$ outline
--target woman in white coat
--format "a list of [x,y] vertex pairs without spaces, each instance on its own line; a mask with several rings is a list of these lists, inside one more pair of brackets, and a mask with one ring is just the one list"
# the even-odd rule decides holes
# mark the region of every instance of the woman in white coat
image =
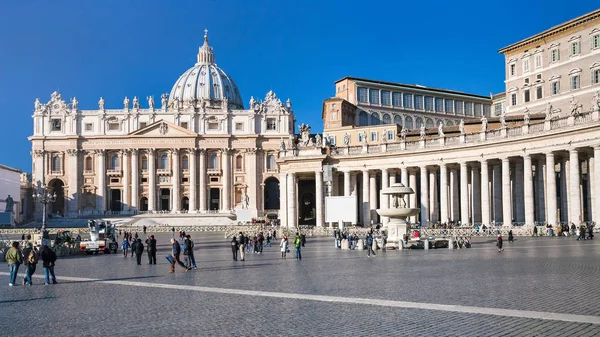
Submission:
[[288,241],[287,236],[284,235],[283,239],[282,239],[280,244],[281,258],[284,259],[286,258],[286,254],[288,249]]

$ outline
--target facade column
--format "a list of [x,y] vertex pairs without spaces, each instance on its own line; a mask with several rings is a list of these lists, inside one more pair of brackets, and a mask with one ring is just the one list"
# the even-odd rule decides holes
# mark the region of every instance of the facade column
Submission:
[[481,175],[478,167],[472,167],[472,199],[471,197],[472,203],[472,223],[481,223]]
[[469,220],[469,203],[468,180],[468,164],[465,162],[460,162],[460,201],[461,225],[468,225],[470,221]]
[[371,172],[369,176],[369,189],[370,187],[369,196],[369,202],[370,212],[371,222],[377,222],[378,216],[376,212],[377,206],[377,190],[376,177],[376,173]]
[[370,195],[369,197],[370,191],[369,182],[370,180],[369,175],[369,171],[365,169],[362,172],[362,213],[363,217],[362,221],[363,227],[370,226],[371,221],[370,206]]
[[490,226],[491,221],[490,210],[490,204],[489,181],[489,168],[487,160],[483,159],[481,162],[481,214],[482,218],[481,221],[482,225]]
[[568,222],[568,196],[569,190],[568,179],[569,169],[568,160],[561,158],[560,165],[560,202],[559,206],[560,211],[560,215],[557,222]]
[[[584,221],[592,221],[596,218],[595,215],[595,209],[594,205],[595,201],[594,191],[595,191],[593,184],[594,176],[594,162],[593,158],[588,154],[586,160],[587,169],[588,175],[587,173],[586,187],[587,191],[586,200],[587,209],[588,211],[587,218],[584,219]],[[582,209],[582,217],[584,213]]]
[[557,197],[556,184],[555,161],[554,154],[550,152],[546,154],[546,168],[547,172],[546,177],[546,184],[545,188],[547,192],[546,191],[547,211],[547,223],[555,227],[558,223],[557,213],[558,213]]
[[232,187],[230,180],[231,175],[230,154],[230,149],[225,149],[222,153],[222,159],[223,169],[222,173],[223,181],[222,210],[225,212],[230,212],[231,208],[230,202],[231,198],[230,194]]
[[200,213],[205,213],[207,210],[207,198],[206,167],[206,149],[199,149],[199,205],[199,209]]
[[493,208],[494,212],[493,215],[494,223],[503,222],[502,192],[502,176],[501,165],[495,164],[492,169],[493,175],[492,180],[493,178]]
[[131,178],[132,176],[131,183],[131,210],[135,212],[138,208],[139,196],[139,168],[138,149],[131,149]]
[[441,163],[440,166],[440,215],[439,219],[440,223],[448,223],[449,218],[448,205],[449,207],[448,198],[448,172],[446,163]]
[[[415,193],[418,193],[417,188],[417,182],[416,171],[412,170],[408,171],[409,181],[409,187],[413,189],[414,193],[409,196],[409,207],[412,208],[416,208],[417,206],[417,194]],[[417,216],[415,215],[410,218],[413,224],[417,222]]]
[[248,152],[248,167],[245,171],[249,175],[248,186],[248,190],[249,200],[248,209],[252,211],[254,215],[258,216],[258,206],[257,208],[259,198],[258,191],[258,187],[263,181],[258,182],[258,175],[262,176],[261,170],[262,166],[257,165],[257,158],[258,154],[257,149],[252,148]]
[[594,165],[592,185],[591,189],[594,197],[592,208],[593,208],[593,215],[594,215],[593,219],[596,223],[600,223],[600,197],[595,194],[600,192],[600,145],[594,147],[594,157],[593,161]]
[[198,175],[196,163],[197,163],[197,155],[196,157],[197,149],[195,148],[188,149],[189,161],[188,159],[189,171],[189,213],[196,213],[198,208],[197,207],[197,203],[196,199],[197,193],[197,175]]
[[524,210],[525,212],[524,217],[525,225],[529,226],[533,226],[535,222],[534,203],[533,179],[532,170],[532,163],[531,158],[529,154],[525,154],[523,157],[523,167],[524,205]]
[[122,153],[123,153],[122,157],[123,179],[123,190],[122,211],[129,211],[131,203],[130,202],[130,192],[129,194],[130,187],[130,183],[129,179],[130,173],[129,174],[130,156],[130,149],[124,149]]
[[287,190],[288,194],[287,202],[288,210],[288,219],[287,228],[297,228],[296,204],[297,203],[296,196],[296,173],[289,173],[288,176]]
[[570,183],[569,206],[569,222],[573,223],[577,226],[581,223],[582,219],[581,212],[580,176],[580,170],[578,150],[577,149],[569,150],[570,172],[569,183]]
[[287,217],[288,219],[287,196],[287,173],[279,173],[279,185],[280,207],[279,217],[281,228],[287,228],[288,226]]
[[436,172],[435,168],[429,168],[429,202],[430,200],[429,207],[429,217],[430,223],[435,223],[439,221],[439,217],[437,191],[437,181]]
[[[546,221],[547,217],[548,211],[545,200],[548,197],[544,195],[548,192],[545,186],[546,180],[544,176],[548,174],[547,172],[551,172],[546,168],[545,159],[540,159],[536,166],[537,194],[536,198],[537,204],[537,221],[542,222]],[[552,168],[552,173],[554,176],[554,165]],[[554,162],[554,159],[551,160]]]
[[323,208],[324,199],[323,176],[323,171],[315,171],[315,182],[316,210],[316,227],[322,227],[324,222],[324,206]]
[[156,166],[155,153],[155,149],[147,149],[148,157],[148,211],[151,212],[156,209]]
[[97,150],[97,172],[96,174],[98,178],[97,194],[96,203],[96,209],[99,211],[105,211],[106,209],[106,160],[105,156],[106,150]]
[[[359,212],[359,206],[358,206],[360,202],[358,199],[358,172],[353,172],[350,177],[351,181],[351,191],[350,195],[355,197],[356,209],[357,213],[360,213]],[[359,219],[358,214],[357,215],[356,220],[356,221],[351,224],[355,226],[356,226]]]
[[520,162],[515,162],[515,194],[514,192],[515,197],[511,200],[514,200],[514,209],[515,215],[514,217],[516,222],[525,222],[524,209],[524,204],[521,202],[524,198],[524,192],[523,183],[524,185],[523,167]]
[[451,216],[450,214],[451,221],[455,222],[459,220],[460,216],[460,210],[459,195],[458,190],[459,192],[458,181],[458,173],[455,168],[451,168],[450,171],[450,210]]
[[172,171],[173,169],[172,178],[172,194],[171,213],[180,213],[180,202],[181,198],[180,193],[180,183],[181,179],[180,174],[179,153],[179,149],[172,149]]
[[[381,170],[382,174],[381,183],[381,190],[383,191],[384,188],[388,188],[389,186],[389,172],[387,168],[382,168]],[[380,192],[380,207],[381,209],[390,207],[389,206],[389,196],[385,195]],[[387,225],[389,221],[389,217],[381,217],[381,221],[383,225]]]
[[509,158],[502,158],[502,190],[503,222],[503,226],[508,226],[512,224],[512,218],[511,195],[510,167]]
[[421,194],[420,211],[420,223],[421,227],[426,227],[429,222],[429,197],[428,192],[429,194],[428,183],[428,171],[426,166],[422,166],[420,169]]
[[[80,151],[76,149],[70,149],[66,151],[69,156],[68,181],[68,192],[67,217],[77,217],[79,213],[79,196],[81,192],[80,189],[80,183],[79,176],[80,178],[79,165],[79,155]],[[21,205],[22,208],[25,205]]]
[[343,172],[344,178],[344,196],[350,196],[351,194],[351,179],[350,181],[351,176],[351,172],[349,170]]

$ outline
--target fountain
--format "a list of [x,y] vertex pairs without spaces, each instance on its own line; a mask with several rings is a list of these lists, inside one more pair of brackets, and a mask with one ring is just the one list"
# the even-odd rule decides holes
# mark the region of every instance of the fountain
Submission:
[[394,183],[389,187],[382,189],[382,195],[390,195],[391,207],[384,209],[376,209],[377,213],[381,216],[389,217],[390,219],[389,223],[383,228],[387,227],[387,236],[388,236],[386,248],[389,249],[393,249],[397,247],[402,247],[401,242],[403,240],[403,236],[408,233],[409,226],[405,218],[418,214],[420,208],[407,208],[405,200],[403,199],[403,195],[414,194],[413,189],[400,183]]

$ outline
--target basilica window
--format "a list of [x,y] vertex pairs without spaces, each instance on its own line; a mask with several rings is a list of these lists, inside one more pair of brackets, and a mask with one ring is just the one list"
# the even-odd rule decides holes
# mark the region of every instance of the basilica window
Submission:
[[144,171],[148,169],[148,160],[146,156],[143,156],[141,159],[141,167],[143,171],[144,169]]
[[358,135],[358,143],[362,143],[364,141],[364,137],[365,137],[362,132],[359,132]]
[[84,130],[87,132],[92,132],[93,130],[93,124],[91,123],[85,123]]
[[51,158],[51,171],[56,172],[57,172],[61,171],[62,167],[61,166],[61,158],[58,154],[54,154]]
[[188,122],[181,122],[181,127],[185,129],[188,129]]
[[454,108],[455,114],[463,114],[464,112],[464,106],[463,101],[457,100],[455,100],[454,103]]
[[514,94],[511,94],[511,105],[517,105],[517,97],[516,93],[512,93]]
[[392,123],[391,118],[389,114],[384,114],[383,117],[383,124],[390,124]]
[[388,131],[387,132],[387,140],[394,140],[395,136],[394,138],[394,131],[390,131],[392,130]]
[[235,125],[235,130],[238,131],[244,131],[244,123],[240,122],[236,122]]
[[439,112],[443,112],[444,110],[444,103],[442,98],[437,98],[436,96],[435,101],[435,111]]
[[527,89],[525,90],[524,91],[524,102],[529,102],[530,100],[530,91],[531,90]]
[[189,168],[189,163],[188,156],[183,156],[182,159],[182,169],[184,170],[188,170]]
[[89,172],[93,171],[93,162],[92,157],[89,156],[85,158],[84,165],[84,171],[88,171]]
[[140,122],[140,124],[139,128],[142,129],[146,127],[147,126],[147,122]]
[[267,121],[267,131],[276,131],[277,129],[276,125],[277,127],[276,120],[273,118],[268,118]]
[[473,103],[471,102],[465,102],[465,114],[468,115],[472,116],[473,114]]
[[395,106],[401,106],[401,100],[402,94],[397,92],[393,92],[392,95],[392,105]]
[[413,95],[411,94],[406,93],[404,94],[403,95],[403,104],[404,108],[413,108]]
[[52,119],[51,122],[51,131],[61,131],[62,127],[62,123],[61,119]]
[[523,61],[523,72],[529,72],[530,70],[530,62],[529,57],[526,57]]
[[550,61],[551,63],[556,62],[558,62],[560,58],[560,55],[558,47],[551,50],[550,51]]
[[235,166],[236,170],[238,171],[242,171],[243,169],[243,159],[242,155],[238,155],[237,157],[236,155]]
[[494,106],[494,115],[497,116],[502,114],[503,110],[503,108],[502,103],[495,103]]
[[108,125],[108,130],[111,131],[116,131],[120,130],[120,124],[117,122],[109,122]]
[[168,156],[166,154],[162,154],[160,157],[160,169],[168,169]]
[[426,126],[427,128],[431,128],[435,127],[435,124],[433,120],[429,118],[427,118],[426,121]]
[[365,103],[369,102],[368,101],[368,89],[363,87],[359,87],[358,86],[357,91],[358,102]]
[[209,121],[208,124],[208,130],[218,130],[219,128],[219,126],[218,122],[214,121]]
[[428,111],[433,111],[434,109],[433,97],[429,96],[425,96],[425,110]]
[[372,104],[379,104],[379,90],[375,89],[369,89],[369,102]]
[[482,104],[480,103],[476,103],[475,102],[474,107],[475,116],[481,116],[482,114]]
[[537,53],[534,58],[535,62],[535,68],[537,69],[541,68],[543,64],[542,61],[542,55],[541,53]]
[[421,117],[417,117],[415,121],[415,126],[416,128],[420,128],[423,124],[423,119]]
[[386,90],[382,90],[381,93],[381,104],[384,105],[391,105],[391,97],[390,99],[391,92]]
[[414,108],[418,110],[423,110],[423,96],[421,95],[414,95]]
[[413,127],[413,121],[412,117],[408,116],[406,117],[405,118],[405,127],[408,129],[413,129],[414,125]]
[[111,158],[110,164],[111,166],[109,167],[113,170],[118,170],[120,165],[119,161],[119,157],[117,154],[113,154]]
[[275,170],[276,168],[276,160],[274,155],[268,155],[267,160],[267,170]]
[[446,99],[445,102],[445,112],[447,113],[451,113],[453,112],[454,104],[454,100],[448,99]]
[[551,89],[552,95],[556,95],[560,93],[560,83],[558,80],[551,83]]

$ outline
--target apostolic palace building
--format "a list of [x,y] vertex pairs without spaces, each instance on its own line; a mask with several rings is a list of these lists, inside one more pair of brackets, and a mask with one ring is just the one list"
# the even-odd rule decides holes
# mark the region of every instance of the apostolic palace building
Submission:
[[600,109],[600,9],[500,49],[505,58],[505,93],[487,96],[429,87],[349,77],[336,81],[334,96],[324,100],[322,108],[323,134],[313,134],[310,127],[295,119],[290,100],[283,101],[270,91],[261,99],[250,98],[246,104],[234,81],[215,62],[215,55],[206,34],[195,64],[178,78],[168,95],[125,98],[121,106],[108,109],[102,97],[94,110],[80,110],[76,97],[66,103],[59,93],[53,93],[46,104],[36,100],[33,117],[32,156],[34,184],[46,185],[59,196],[47,212],[71,218],[110,214],[133,216],[187,217],[192,224],[219,216],[233,218],[242,211],[254,217],[278,216],[283,226],[325,225],[325,196],[354,196],[357,224],[386,223],[374,210],[389,206],[390,199],[379,191],[398,181],[417,192],[405,198],[409,206],[420,208],[420,213],[411,220],[425,226],[435,223],[487,224],[552,224],[597,221],[600,217]]

